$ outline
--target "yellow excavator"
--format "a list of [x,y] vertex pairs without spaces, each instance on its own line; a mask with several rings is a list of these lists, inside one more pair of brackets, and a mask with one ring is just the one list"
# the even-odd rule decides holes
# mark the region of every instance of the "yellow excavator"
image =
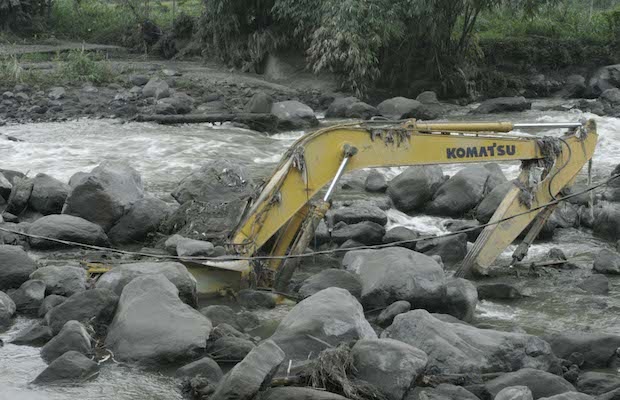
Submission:
[[[465,277],[484,272],[496,259],[525,229],[530,228],[512,258],[520,261],[557,205],[553,203],[564,189],[572,185],[581,170],[592,158],[598,139],[595,122],[516,124],[506,122],[492,123],[426,123],[411,120],[402,122],[372,121],[330,127],[306,134],[287,151],[272,175],[263,185],[258,196],[249,203],[230,239],[231,251],[240,256],[233,260],[185,261],[199,283],[199,292],[221,292],[222,288],[272,287],[277,291],[285,292],[290,279],[307,249],[318,225],[329,209],[334,191],[344,173],[365,168],[465,163],[521,161],[521,172],[516,183],[505,197],[458,270],[456,275]],[[512,133],[517,129],[567,129],[562,137],[541,137]]]

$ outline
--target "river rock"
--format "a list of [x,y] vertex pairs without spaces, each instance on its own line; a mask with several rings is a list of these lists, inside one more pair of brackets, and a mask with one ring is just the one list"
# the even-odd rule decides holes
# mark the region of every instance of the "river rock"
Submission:
[[209,340],[213,342],[223,337],[235,337],[249,340],[253,338],[249,334],[243,333],[238,330],[232,326],[226,323],[220,323],[214,327],[211,333]]
[[342,244],[350,240],[366,245],[371,245],[380,244],[385,234],[385,230],[383,226],[370,221],[361,222],[349,225],[343,222],[339,223],[335,225],[331,234],[331,239],[338,244]]
[[521,96],[519,97],[503,97],[486,100],[479,105],[473,112],[477,114],[485,114],[509,112],[518,112],[531,109],[532,103]]
[[[49,238],[86,244],[100,246],[109,246],[108,237],[100,226],[85,219],[70,215],[48,215],[37,220],[31,224],[27,231],[28,234]],[[29,237],[30,246],[37,249],[46,249],[66,247],[65,244],[55,242],[39,238]]]
[[446,215],[455,217],[459,217],[472,210],[477,207],[487,193],[491,192],[496,187],[501,184],[507,182],[501,171],[498,172],[488,165],[475,165],[464,168],[439,187],[433,198],[426,208],[428,212],[439,215]]
[[273,100],[271,96],[263,92],[257,92],[250,100],[246,106],[246,112],[251,113],[270,113],[273,104]]
[[238,324],[237,317],[235,311],[231,308],[227,306],[223,305],[212,305],[201,309],[200,312],[209,319],[212,323],[213,327],[217,327],[221,324],[227,324],[237,329],[241,329]]
[[179,362],[193,359],[204,351],[212,326],[211,322],[201,314],[180,300],[178,289],[163,274],[150,274],[135,278],[123,288],[116,313],[108,330],[105,345],[112,350],[116,359],[151,366]]
[[526,386],[510,386],[512,387],[507,387],[503,389],[495,396],[494,400],[533,400],[533,395],[531,390]]
[[28,202],[32,192],[33,184],[33,179],[21,178],[14,181],[11,193],[7,201],[7,205],[4,212],[18,216],[28,208]]
[[479,398],[464,388],[450,384],[442,383],[434,388],[430,387],[416,387],[407,394],[404,400],[479,400]]
[[97,376],[99,371],[99,366],[98,364],[77,351],[69,351],[57,358],[43,371],[36,377],[33,383],[41,385],[48,384],[55,384],[76,383],[81,382],[87,379],[91,379]]
[[509,300],[514,299],[518,299],[523,297],[519,290],[512,285],[504,283],[489,283],[485,284],[484,283],[478,284],[477,289],[479,300],[490,299]]
[[43,318],[47,312],[56,306],[61,304],[68,299],[64,296],[56,295],[51,294],[44,298],[38,311],[38,317]]
[[212,357],[216,360],[220,360],[223,362],[238,362],[244,359],[255,347],[254,343],[247,339],[236,337],[222,337],[209,344],[207,351],[211,357]]
[[269,383],[280,365],[284,360],[285,353],[279,348],[277,344],[270,340],[266,340],[260,345],[254,349],[221,380],[210,400],[250,400],[256,395],[261,387],[266,387]]
[[615,241],[620,239],[620,204],[616,203],[600,202],[595,209],[595,218],[593,226],[593,230],[595,235],[602,237],[606,239]]
[[325,115],[326,118],[345,118],[346,116],[347,109],[352,105],[359,102],[360,100],[354,97],[344,97],[342,98],[338,98],[333,101],[328,108]]
[[620,388],[619,388],[603,394],[597,397],[596,400],[616,400],[620,399]]
[[178,240],[176,247],[176,254],[182,257],[209,256],[214,256],[215,250],[215,246],[210,242],[201,240],[197,240],[185,238],[182,238]]
[[430,257],[401,247],[394,247],[377,250],[359,250],[347,252],[343,260],[343,266],[348,270],[358,274],[362,283],[362,303],[368,310],[387,306],[398,300],[406,300],[418,307],[433,305],[440,301],[445,292],[443,268]]
[[146,98],[153,97],[156,99],[162,99],[170,96],[170,89],[168,83],[164,80],[157,77],[152,77],[146,84],[142,89],[142,96]]
[[470,281],[460,278],[452,278],[447,280],[445,287],[445,295],[441,302],[436,305],[428,308],[433,312],[447,314],[466,322],[472,322],[478,301],[478,295],[476,287]]
[[8,200],[13,186],[11,182],[0,172],[0,195],[4,200]]
[[97,288],[106,289],[113,291],[118,295],[121,294],[125,286],[138,277],[150,275],[162,274],[171,282],[175,285],[179,293],[179,297],[186,303],[192,306],[197,305],[197,297],[196,280],[183,264],[176,262],[141,262],[139,263],[130,263],[118,265],[101,276],[97,282]]
[[338,287],[346,290],[358,299],[360,299],[362,288],[361,283],[357,275],[348,271],[337,269],[327,269],[310,277],[303,282],[298,292],[301,298],[305,298],[309,297],[329,287]]
[[216,384],[223,378],[223,373],[217,362],[209,357],[204,357],[181,367],[176,371],[175,376],[178,378],[188,378],[201,377],[207,379],[212,384]]
[[334,393],[328,392],[324,390],[315,389],[308,387],[275,387],[261,393],[260,400],[347,400],[347,398]]
[[176,92],[170,97],[163,98],[157,102],[156,107],[161,106],[169,106],[172,108],[173,114],[177,114],[179,115],[191,113],[194,106],[194,99],[188,95],[180,92]]
[[143,75],[133,74],[128,77],[128,82],[132,84],[134,86],[143,86],[147,84],[149,80],[148,76]]
[[8,245],[0,245],[0,290],[15,288],[17,288],[29,279],[31,273],[35,270],[37,266],[35,263],[21,247]]
[[323,350],[328,346],[324,343],[334,346],[344,341],[363,339],[377,339],[376,334],[366,320],[360,303],[345,289],[332,287],[321,291],[298,303],[284,318],[271,338],[285,351],[287,359],[301,361],[316,357]]
[[46,174],[38,173],[33,180],[33,186],[29,201],[29,207],[44,215],[55,214],[61,213],[64,204],[69,192],[69,186],[66,184]]
[[373,170],[368,175],[365,181],[365,185],[364,186],[366,191],[373,193],[382,193],[386,191],[388,186],[387,180],[383,174],[377,171]]
[[452,266],[462,261],[465,257],[467,253],[467,234],[463,233],[461,234],[420,241],[416,243],[416,251],[424,254],[428,256],[439,256],[445,265]]
[[594,98],[599,96],[606,90],[620,87],[620,64],[616,65],[611,65],[600,68],[593,74],[588,83],[588,86],[585,94],[587,97]]
[[67,321],[74,320],[93,326],[97,332],[102,331],[111,321],[118,302],[118,296],[113,292],[107,289],[99,288],[76,293],[67,299],[67,300],[48,311],[44,318],[45,323],[51,328],[53,333],[57,334],[62,328]]
[[48,93],[48,98],[52,100],[59,100],[64,98],[66,94],[66,90],[62,87],[52,87]]
[[[564,393],[549,397],[541,398],[538,400],[595,400],[595,398],[591,396],[582,393],[572,392],[568,392]],[[599,399],[597,400],[601,400],[603,399]]]
[[375,322],[380,326],[385,328],[392,324],[393,321],[396,316],[407,312],[411,310],[411,304],[407,301],[401,300],[393,303],[381,311]]
[[620,378],[617,374],[598,372],[588,371],[580,375],[576,383],[576,386],[579,392],[597,396],[611,391],[620,387]]
[[87,174],[82,174],[70,181],[71,190],[63,209],[63,213],[83,218],[99,225],[107,232],[117,221],[130,210],[133,204],[144,197],[142,180],[138,172],[128,164],[121,162],[111,162],[107,161],[102,163]]
[[565,332],[545,336],[544,338],[551,346],[555,354],[562,359],[568,359],[574,353],[578,352],[583,354],[584,358],[584,362],[582,368],[586,369],[605,368],[609,366],[611,360],[615,358],[617,349],[620,348],[620,336],[602,333],[592,332]]
[[16,336],[11,340],[11,343],[17,345],[40,346],[44,345],[52,339],[53,335],[51,329],[48,327],[38,322],[18,332]]
[[16,306],[10,296],[5,293],[0,291],[0,332],[6,329],[10,326],[12,317],[13,317],[16,311]]
[[70,296],[76,293],[86,290],[86,272],[83,268],[68,266],[46,266],[38,269],[31,274],[31,279],[39,279],[44,282],[46,289],[45,291],[46,295],[51,295]]
[[385,100],[378,105],[377,108],[382,115],[388,118],[398,120],[410,118],[423,119],[433,119],[437,117],[436,115],[432,113],[419,101],[403,97],[397,97]]
[[118,220],[108,233],[109,238],[113,243],[122,244],[138,243],[144,242],[148,234],[158,230],[163,220],[170,214],[171,210],[170,206],[162,200],[151,196],[147,196],[135,202],[129,211]]
[[380,112],[374,107],[366,103],[362,102],[356,102],[347,107],[345,114],[345,118],[359,119],[368,120],[375,116],[380,115]]
[[278,119],[278,127],[283,130],[298,129],[318,126],[318,120],[317,120],[313,110],[308,106],[298,101],[291,100],[287,101],[279,102],[273,104],[271,110],[271,114],[275,115]]
[[370,221],[383,226],[387,224],[387,214],[377,206],[369,205],[364,206],[354,206],[341,208],[328,212],[328,217],[332,219],[334,224],[342,221],[348,224],[354,224],[366,221]]
[[616,275],[620,275],[620,254],[612,250],[606,249],[602,249],[596,256],[594,260],[593,268],[594,272],[602,274]]
[[86,329],[79,321],[67,321],[64,325],[59,333],[55,336],[46,344],[41,348],[41,356],[46,363],[50,363],[68,351],[76,351],[89,357],[92,353],[91,338]]
[[46,286],[45,282],[41,280],[33,279],[23,283],[19,288],[11,293],[10,296],[16,306],[18,312],[26,314],[32,314],[36,315],[40,306],[45,296]]
[[277,295],[271,292],[248,289],[241,289],[237,294],[237,300],[239,304],[243,307],[250,309],[268,308],[269,309],[276,307]]
[[437,189],[444,181],[443,173],[440,167],[436,166],[416,166],[407,168],[405,171],[389,182],[387,192],[397,209],[404,212],[410,212],[422,208],[427,202],[431,200]]
[[561,377],[541,370],[529,368],[524,368],[517,371],[504,374],[486,383],[485,385],[487,389],[492,396],[497,396],[499,392],[508,387],[519,386],[524,386],[530,389],[534,399],[538,399],[542,397],[551,396],[575,390],[574,386]]
[[581,75],[577,74],[573,74],[567,77],[562,89],[559,93],[559,96],[563,98],[580,98],[584,96],[586,89],[586,82],[585,78]]
[[439,101],[436,93],[432,91],[425,91],[421,93],[416,97],[416,100],[424,104],[439,104]]
[[[419,238],[419,233],[412,230],[408,228],[401,226],[397,226],[387,231],[382,240],[382,242],[386,244],[391,243],[397,243],[396,246],[403,247],[413,250],[417,249],[416,248],[417,244],[414,240]],[[399,242],[406,242],[404,243],[398,243]]]
[[390,339],[361,339],[352,347],[351,354],[353,360],[354,376],[373,385],[389,400],[401,400],[410,387],[424,370],[427,363],[427,355],[421,350],[405,343]]
[[12,170],[6,169],[1,169],[0,167],[0,171],[12,185],[15,185],[19,179],[21,179],[25,178],[25,174],[19,171]]
[[594,274],[594,275],[581,281],[577,286],[581,289],[589,293],[596,295],[605,295],[609,293],[609,279],[605,275],[599,274]]
[[424,310],[414,310],[407,313],[396,316],[392,325],[383,332],[381,337],[399,340],[417,347],[425,352],[429,359],[428,368],[433,367],[444,374],[508,372],[524,368],[533,368],[547,370],[558,362],[548,343],[534,336],[518,333],[502,332],[489,329],[479,329],[468,325],[442,322]]

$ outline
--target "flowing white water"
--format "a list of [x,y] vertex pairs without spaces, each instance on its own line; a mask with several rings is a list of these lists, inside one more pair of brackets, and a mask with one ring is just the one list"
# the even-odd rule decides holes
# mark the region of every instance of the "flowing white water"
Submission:
[[[23,142],[10,141],[0,136],[0,168],[28,171],[32,174],[43,172],[66,181],[76,172],[89,170],[104,160],[128,161],[142,174],[147,190],[168,201],[173,201],[169,193],[182,178],[208,160],[225,157],[247,167],[255,178],[266,177],[284,152],[303,132],[294,132],[269,136],[231,127],[216,127],[206,124],[174,127],[134,123],[123,124],[106,120],[81,120],[61,123],[47,123],[1,127],[0,133],[18,138]],[[535,333],[573,329],[593,329],[620,334],[620,280],[612,278],[612,293],[608,296],[590,296],[575,288],[575,275],[557,273],[537,279],[516,282],[534,296],[514,303],[483,302],[478,306],[477,320],[500,326],[518,325]],[[39,355],[39,349],[7,344],[0,351],[0,400],[27,399],[178,399],[181,395],[170,377],[115,365],[104,365],[99,379],[74,387],[37,388],[28,384],[45,366]],[[597,119],[600,137],[594,160],[595,181],[608,175],[620,161],[620,119],[593,116],[570,112],[543,112],[534,110],[518,114],[475,117],[479,119],[510,120],[517,122],[550,122],[577,121],[584,117]],[[529,259],[536,259],[553,247],[560,247],[569,255],[594,251],[610,245],[595,239],[588,231],[571,229],[558,232],[552,241],[533,245]],[[411,216],[390,209],[388,228],[401,225],[429,234],[445,233],[442,218],[421,215]],[[31,321],[19,318],[11,329],[0,336],[6,342]],[[511,178],[517,175],[519,164],[503,165],[504,172]],[[389,179],[399,173],[403,168],[380,169]],[[462,167],[457,165],[444,167],[445,173],[452,175]],[[541,134],[558,135],[562,131],[555,129]],[[468,120],[471,116],[458,116],[453,119]],[[583,266],[583,276],[587,274],[587,261]]]

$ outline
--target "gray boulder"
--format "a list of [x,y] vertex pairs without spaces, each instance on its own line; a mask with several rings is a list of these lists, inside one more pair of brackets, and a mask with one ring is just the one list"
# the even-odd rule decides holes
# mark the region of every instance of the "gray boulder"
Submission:
[[208,354],[214,359],[223,362],[230,362],[235,363],[244,359],[255,347],[254,343],[247,339],[236,337],[222,337],[209,344],[207,350]]
[[489,165],[475,165],[464,168],[439,187],[432,200],[427,206],[427,211],[434,214],[459,217],[472,210],[477,207],[487,193],[491,192],[498,185],[507,182],[501,173],[497,174]]
[[[597,397],[596,400],[616,400],[620,399],[620,388],[619,388],[603,394]],[[576,399],[579,400],[589,400],[586,398],[584,399]],[[594,398],[589,398],[592,399]],[[566,399],[569,400],[571,399]]]
[[462,261],[465,257],[467,253],[467,234],[463,233],[461,234],[420,241],[416,242],[416,251],[424,254],[428,256],[439,256],[444,264],[448,266],[452,266]]
[[583,280],[577,285],[577,287],[589,293],[596,295],[605,295],[609,293],[609,279],[605,275],[599,274],[595,274]]
[[[31,224],[27,231],[28,234],[40,236],[55,239],[99,246],[109,246],[108,238],[101,226],[82,218],[70,215],[48,215],[37,220]],[[67,245],[60,243],[33,237],[29,237],[31,247],[38,249],[49,249],[53,248],[66,247]]]
[[162,99],[170,96],[170,89],[168,83],[164,80],[157,77],[152,77],[146,84],[142,89],[142,96],[146,98],[153,97],[156,99]]
[[33,181],[33,186],[29,201],[29,207],[44,215],[55,214],[59,214],[62,210],[64,204],[69,192],[69,186],[66,184],[48,175],[40,173],[36,175]]
[[524,368],[549,369],[558,362],[548,343],[537,337],[525,334],[498,331],[487,329],[480,329],[464,324],[442,322],[424,310],[415,310],[396,316],[392,325],[383,332],[381,337],[396,339],[420,348],[429,356],[428,368],[436,368],[443,374],[508,372]]
[[38,269],[31,274],[31,279],[35,279],[42,280],[45,285],[45,291],[46,295],[50,295],[71,296],[76,293],[86,290],[86,270],[80,267],[64,266],[46,266]]
[[580,375],[575,385],[579,392],[598,396],[619,388],[620,388],[620,376],[614,373],[608,373],[589,371]]
[[367,245],[381,244],[385,231],[383,226],[370,221],[363,221],[361,222],[349,225],[343,222],[336,224],[333,229],[331,236],[334,243],[342,244],[350,240]]
[[125,286],[122,292],[114,318],[108,329],[105,345],[113,351],[116,359],[148,366],[175,363],[194,359],[205,350],[212,326],[211,322],[200,313],[181,301],[178,296],[179,291],[163,274],[150,274],[135,278]]
[[585,95],[588,97],[593,98],[600,96],[606,90],[620,87],[620,65],[611,65],[600,68],[596,71],[589,80]]
[[400,314],[405,313],[411,310],[411,304],[407,301],[401,300],[393,303],[381,311],[375,322],[380,326],[385,328],[392,324],[395,317]]
[[[260,325],[260,320],[253,313],[244,311],[237,313],[230,307],[223,305],[211,305],[200,310],[201,314],[205,315],[212,323],[215,328],[221,325],[228,325],[234,329],[242,332],[248,330],[255,328]],[[246,337],[243,334],[239,337]]]
[[7,201],[7,205],[4,211],[11,214],[18,216],[28,208],[28,202],[32,192],[33,184],[33,179],[19,178],[14,181],[11,193]]
[[215,251],[215,247],[212,243],[207,241],[190,239],[186,238],[183,238],[178,240],[176,247],[176,254],[181,257],[208,256],[213,256]]
[[16,336],[11,340],[11,343],[17,345],[40,346],[44,345],[52,339],[53,335],[51,329],[47,326],[40,323],[36,323],[18,332]]
[[564,98],[581,98],[585,94],[586,88],[586,80],[582,75],[574,74],[567,77],[562,90],[560,91],[559,95]]
[[63,209],[63,214],[80,217],[99,225],[107,232],[117,221],[130,210],[133,204],[144,197],[144,193],[142,180],[138,172],[126,163],[105,161],[90,172],[71,179],[70,184],[72,188]]
[[287,101],[279,102],[273,104],[271,110],[271,114],[275,115],[278,120],[278,128],[284,130],[306,128],[318,126],[318,120],[317,120],[313,110],[308,106],[298,101],[291,100]]
[[209,340],[214,342],[220,338],[225,337],[234,337],[251,340],[252,339],[249,334],[243,333],[238,330],[232,326],[226,323],[221,323],[214,327],[211,333]]
[[416,97],[416,100],[424,104],[437,104],[439,103],[438,98],[436,93],[432,91],[425,91],[421,93]]
[[363,206],[355,206],[339,208],[328,212],[328,217],[332,219],[334,224],[342,221],[348,224],[354,224],[366,221],[370,221],[383,226],[387,224],[387,214],[377,206],[369,205],[365,205]]
[[602,274],[616,275],[620,275],[620,254],[612,250],[602,249],[596,256],[594,260],[593,268],[594,272]]
[[365,190],[372,193],[382,193],[386,191],[388,187],[388,184],[385,176],[378,171],[372,170],[368,175],[365,181]]
[[616,203],[600,202],[595,209],[595,217],[593,227],[594,234],[603,238],[610,240],[615,241],[620,239],[620,204]]
[[398,243],[397,246],[415,250],[417,246],[417,242],[412,241],[419,238],[419,233],[405,227],[401,226],[397,226],[387,231],[385,235],[381,241],[386,244],[391,243]]
[[45,296],[46,286],[44,281],[35,279],[33,279],[23,283],[19,288],[11,293],[10,296],[14,303],[18,312],[26,314],[36,315],[40,306]]
[[74,320],[93,326],[96,332],[104,330],[112,319],[118,302],[118,296],[110,290],[98,288],[77,293],[68,298],[67,300],[48,311],[44,318],[45,323],[51,328],[53,333],[58,334],[67,321]]
[[97,288],[106,289],[113,291],[120,296],[125,286],[138,277],[151,275],[162,274],[171,282],[175,285],[179,293],[179,297],[186,303],[192,306],[197,305],[197,297],[196,280],[183,264],[176,262],[142,262],[140,263],[129,263],[116,266],[112,269],[101,276],[97,282]]
[[360,100],[354,97],[345,97],[341,98],[338,98],[333,101],[328,108],[325,115],[326,118],[345,118],[347,109],[352,105],[359,102]]
[[[595,398],[591,396],[582,393],[572,392],[568,392],[564,393],[549,397],[541,398],[538,400],[595,400]],[[599,399],[597,400],[601,400],[603,399]]]
[[29,279],[31,273],[37,268],[36,264],[20,246],[0,245],[0,290],[15,288],[17,288]]
[[571,354],[578,352],[583,354],[584,358],[584,362],[581,367],[585,369],[608,368],[610,361],[616,356],[616,349],[620,348],[620,336],[602,333],[592,332],[564,332],[545,336],[544,338],[551,346],[554,352],[559,358],[568,359]]
[[420,209],[431,200],[437,189],[444,181],[443,173],[440,167],[436,166],[417,166],[410,167],[389,182],[387,192],[395,206],[399,211],[408,212]]
[[53,384],[79,383],[85,380],[92,379],[98,376],[99,369],[99,365],[79,352],[73,351],[69,351],[57,358],[44,370],[36,377],[33,383],[38,385]]
[[133,74],[128,77],[128,82],[135,86],[142,86],[146,85],[149,81],[149,78],[146,76]]
[[508,387],[519,386],[524,386],[530,389],[534,399],[551,396],[575,390],[574,386],[561,377],[544,371],[530,368],[524,368],[517,371],[504,374],[486,383],[485,386],[492,396],[496,396],[504,389]]
[[608,89],[603,92],[600,97],[600,99],[609,104],[610,106],[615,107],[619,105],[620,103],[620,89],[616,88],[612,88],[614,89]]
[[7,329],[11,324],[11,320],[14,315],[16,311],[16,306],[10,296],[5,293],[0,291],[0,331]]
[[56,306],[61,304],[68,299],[64,296],[56,295],[51,294],[44,298],[38,311],[38,317],[43,318],[47,312]]
[[204,357],[181,367],[176,371],[175,376],[178,378],[190,378],[201,377],[207,379],[210,383],[215,384],[219,382],[223,377],[223,373],[217,362],[209,357]]
[[476,218],[479,222],[484,224],[489,222],[491,218],[501,203],[508,193],[514,186],[514,182],[510,181],[499,185],[486,194],[476,208],[475,213]]
[[48,94],[48,98],[52,100],[59,100],[64,98],[66,94],[66,90],[62,87],[55,87],[51,88]]
[[277,295],[271,292],[266,291],[262,290],[242,289],[237,294],[237,300],[240,305],[248,309],[253,309],[266,308],[271,309],[276,306],[277,299]]
[[357,275],[348,271],[337,269],[327,269],[310,277],[303,282],[298,292],[301,298],[305,298],[309,297],[329,287],[338,287],[346,290],[359,300],[361,297],[362,285]]
[[144,242],[148,234],[158,230],[163,220],[170,214],[171,210],[170,206],[164,201],[154,197],[147,196],[135,202],[129,211],[118,220],[108,233],[109,238],[113,243],[124,244],[137,243]]
[[345,113],[345,117],[348,118],[368,120],[375,116],[380,115],[380,112],[374,107],[366,103],[362,102],[357,102],[348,106]]
[[389,400],[401,400],[418,377],[424,370],[428,361],[425,353],[419,349],[405,343],[389,339],[364,339],[358,341],[351,350],[355,377],[373,385]]
[[494,400],[533,400],[533,395],[531,390],[526,386],[510,386],[512,387],[507,387],[503,389],[495,396]]
[[260,389],[267,386],[270,382],[273,376],[286,357],[284,353],[272,340],[267,340],[253,350],[239,363],[228,373],[222,379],[210,399],[211,400],[248,400],[253,399]]
[[487,284],[479,284],[477,287],[478,296],[480,300],[489,299],[496,299],[503,300],[518,299],[524,297],[517,288],[509,284],[501,283],[489,283]]
[[181,115],[190,113],[192,111],[194,104],[194,99],[185,93],[181,93],[177,92],[170,97],[164,98],[158,101],[156,107],[161,106],[165,108],[169,106],[173,113]]
[[434,388],[430,387],[416,387],[405,396],[404,400],[478,400],[480,399],[463,387],[443,383]]
[[68,351],[76,351],[87,356],[92,355],[92,349],[91,338],[86,329],[79,321],[68,321],[57,335],[52,338],[49,342],[42,347],[41,352],[41,356],[46,363],[50,363]]
[[344,341],[363,339],[377,339],[376,334],[365,319],[362,307],[356,299],[345,289],[332,287],[321,291],[298,303],[284,318],[271,338],[286,354],[286,358],[295,361],[301,361],[317,357],[319,353],[330,345],[334,346]]
[[246,112],[251,113],[270,113],[273,104],[273,100],[271,96],[263,92],[257,92],[250,100],[246,106]]
[[0,197],[5,200],[8,200],[13,186],[11,182],[0,172]]
[[519,97],[503,97],[486,100],[479,105],[473,112],[477,114],[485,114],[509,112],[518,112],[528,110],[532,108],[532,102],[525,99],[525,98],[521,96]]
[[466,322],[472,322],[478,301],[478,295],[476,287],[470,281],[460,278],[453,278],[447,280],[445,287],[446,293],[443,301],[433,307],[429,307],[431,311],[451,315]]
[[368,310],[387,306],[398,300],[405,300],[420,308],[437,304],[445,293],[443,268],[430,257],[401,247],[396,247],[377,250],[360,250],[347,252],[343,260],[343,266],[348,270],[358,274],[362,283],[362,303]]
[[324,390],[315,389],[308,387],[276,387],[261,393],[260,400],[347,400],[347,398],[334,393],[328,392]]
[[382,115],[388,118],[398,120],[410,118],[421,119],[433,119],[437,117],[437,115],[419,101],[403,97],[397,97],[385,100],[378,105],[377,108]]

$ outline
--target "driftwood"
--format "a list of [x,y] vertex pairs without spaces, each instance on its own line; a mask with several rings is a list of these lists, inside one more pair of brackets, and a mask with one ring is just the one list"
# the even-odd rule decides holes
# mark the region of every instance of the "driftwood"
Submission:
[[210,123],[233,122],[240,123],[246,125],[251,129],[263,132],[276,130],[278,126],[278,118],[272,114],[264,113],[210,113],[208,114],[165,115],[137,115],[133,120],[139,122],[153,122],[166,125],[175,124]]

